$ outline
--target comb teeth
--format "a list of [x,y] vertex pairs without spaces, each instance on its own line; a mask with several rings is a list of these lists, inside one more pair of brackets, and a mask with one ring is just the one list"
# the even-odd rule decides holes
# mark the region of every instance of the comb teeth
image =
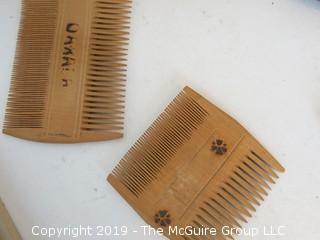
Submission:
[[[4,129],[11,128],[41,128],[43,124],[46,97],[49,78],[49,73],[48,71],[50,63],[49,61],[53,45],[57,19],[57,1],[51,0],[29,0],[22,3],[22,15],[18,37],[18,41],[16,55],[13,72],[7,107]],[[37,13],[37,18],[33,15]],[[36,13],[33,9],[37,9]]]
[[[213,188],[211,196],[203,201],[194,215],[193,223],[195,221],[204,227],[215,228],[222,239],[228,238],[221,233],[223,226],[228,226],[231,228],[237,228],[241,227],[240,222],[247,222],[247,219],[251,217],[251,213],[256,211],[255,206],[259,206],[260,204],[268,194],[267,191],[271,189],[269,184],[274,184],[276,178],[278,178],[276,171],[282,171],[283,169],[273,166],[254,151],[250,151],[250,153],[241,160],[236,162],[234,166],[222,181]],[[231,235],[227,237],[233,239]]]
[[139,196],[151,182],[155,180],[160,172],[166,165],[168,161],[185,142],[190,139],[193,132],[206,118],[208,114],[204,109],[191,98],[182,92],[174,100],[166,109],[146,132],[129,151],[124,157],[112,173],[136,196]]
[[127,52],[125,48],[128,44],[128,32],[123,30],[129,29],[129,17],[131,5],[131,1],[125,0],[101,0],[95,2],[94,16],[91,28],[91,34],[89,50],[88,71],[87,75],[83,116],[82,119],[82,130],[91,131],[109,131],[118,132],[123,129],[124,95],[125,90],[126,66],[126,58]]

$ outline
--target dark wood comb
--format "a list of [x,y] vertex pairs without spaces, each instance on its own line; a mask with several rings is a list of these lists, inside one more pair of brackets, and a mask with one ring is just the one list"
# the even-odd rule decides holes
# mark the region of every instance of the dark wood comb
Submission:
[[223,226],[240,227],[267,195],[267,192],[278,177],[277,172],[284,172],[284,168],[237,122],[187,86],[174,100],[128,152],[107,179],[111,184],[148,224],[156,228],[163,228],[165,235],[171,239],[212,239],[211,236],[180,235],[170,234],[170,229],[176,227],[181,228],[192,227],[192,229],[208,228],[217,229],[215,239],[228,239],[221,231]]
[[22,13],[12,80],[3,132],[13,136],[34,141],[68,143],[108,140],[122,137],[123,123],[124,97],[126,74],[126,47],[128,40],[129,17],[131,5],[131,0],[23,0]]

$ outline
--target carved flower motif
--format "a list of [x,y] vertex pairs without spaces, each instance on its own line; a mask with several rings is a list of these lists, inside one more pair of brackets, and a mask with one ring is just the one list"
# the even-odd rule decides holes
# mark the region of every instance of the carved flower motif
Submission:
[[227,145],[223,140],[219,139],[218,139],[214,141],[213,141],[211,149],[218,155],[224,155],[227,151]]
[[168,211],[166,210],[160,210],[159,212],[155,214],[155,222],[163,227],[166,227],[170,225],[171,223],[171,217]]

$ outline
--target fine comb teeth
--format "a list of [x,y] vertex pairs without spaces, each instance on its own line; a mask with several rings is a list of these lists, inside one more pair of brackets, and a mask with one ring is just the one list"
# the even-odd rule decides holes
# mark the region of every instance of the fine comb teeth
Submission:
[[17,137],[34,141],[68,143],[108,140],[122,137],[123,125],[124,98],[126,75],[126,60],[128,39],[129,19],[131,4],[131,0],[23,0],[22,7],[22,16],[18,38],[16,56],[10,90],[4,127],[4,133]]
[[179,230],[190,226],[198,230],[208,228],[217,230],[216,239],[231,239],[221,232],[223,226],[240,227],[267,195],[267,191],[278,177],[277,172],[283,172],[284,168],[237,122],[191,89],[186,87],[174,100],[146,132],[128,152],[107,179],[111,184],[126,200],[146,222],[155,228],[163,228],[165,235],[171,239],[212,239],[212,236],[198,236],[176,235],[172,230],[177,226]]

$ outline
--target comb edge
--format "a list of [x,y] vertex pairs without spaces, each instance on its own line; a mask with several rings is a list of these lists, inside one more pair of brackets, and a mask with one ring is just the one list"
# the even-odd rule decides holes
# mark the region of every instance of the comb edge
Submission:
[[111,132],[106,133],[104,132],[91,133],[83,132],[80,133],[81,137],[76,139],[72,137],[69,138],[61,136],[47,136],[43,135],[43,130],[41,129],[32,129],[32,135],[30,135],[31,130],[27,128],[21,129],[14,128],[10,128],[8,129],[3,129],[3,134],[17,138],[18,138],[35,142],[45,143],[68,144],[89,142],[95,142],[113,140],[123,138],[124,134],[123,133]]

